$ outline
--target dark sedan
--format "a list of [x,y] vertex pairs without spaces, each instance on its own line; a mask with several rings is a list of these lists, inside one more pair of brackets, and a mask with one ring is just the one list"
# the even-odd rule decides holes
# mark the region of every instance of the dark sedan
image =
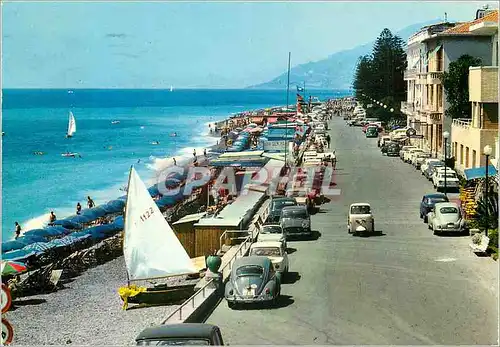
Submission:
[[230,277],[225,288],[225,298],[230,308],[233,308],[235,304],[246,303],[269,303],[276,304],[280,294],[281,288],[281,282],[280,275],[275,269],[270,259],[265,256],[249,256],[236,259],[232,267]]
[[268,217],[266,223],[279,223],[281,215],[281,212],[283,208],[291,206],[297,206],[297,202],[295,198],[291,197],[287,197],[282,196],[278,197],[273,197],[270,206],[270,212]]
[[444,194],[438,193],[430,193],[432,194],[428,194],[424,195],[420,204],[420,216],[421,220],[423,218],[425,223],[427,223],[427,214],[432,211],[433,208],[436,203],[446,202],[450,202],[449,201],[448,197]]
[[176,346],[181,345],[190,345],[194,346],[207,345],[214,345],[219,346],[224,345],[221,333],[219,327],[210,324],[194,323],[183,323],[179,324],[171,324],[147,328],[140,333],[136,340],[137,346],[164,345],[172,345]]

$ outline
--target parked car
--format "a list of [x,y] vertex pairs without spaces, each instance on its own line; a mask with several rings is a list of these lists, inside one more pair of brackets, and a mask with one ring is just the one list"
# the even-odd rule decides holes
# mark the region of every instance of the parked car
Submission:
[[268,257],[262,256],[248,256],[236,259],[233,264],[229,280],[226,285],[225,290],[225,298],[230,308],[233,308],[235,304],[246,303],[269,303],[276,304],[280,294],[281,288],[281,274],[275,270],[271,261]]
[[399,154],[401,159],[404,160],[404,156],[406,152],[413,148],[417,148],[414,146],[403,146],[401,149]]
[[271,202],[270,205],[270,212],[267,219],[266,223],[279,223],[280,218],[281,216],[281,212],[284,207],[293,206],[297,206],[297,202],[295,198],[291,197],[279,196],[275,197],[273,197]]
[[374,138],[378,137],[378,132],[379,134],[378,127],[374,126],[369,126],[366,131],[366,135],[365,133],[366,138]]
[[278,224],[266,224],[261,227],[257,240],[258,241],[277,241],[282,243],[284,248],[286,249],[287,247],[286,235],[283,231],[282,227]]
[[459,179],[456,173],[451,169],[447,167],[446,174],[444,170],[438,170],[434,173],[433,178],[433,182],[434,188],[438,190],[438,191],[446,189],[446,190],[451,189],[455,189],[455,190],[459,189]]
[[311,237],[312,233],[310,221],[310,216],[305,206],[294,206],[292,207],[286,207],[282,209],[281,214],[280,224],[288,239],[296,237],[301,237],[306,236]]
[[249,255],[252,256],[265,256],[269,258],[273,264],[276,271],[280,272],[285,275],[289,270],[289,263],[288,256],[286,250],[281,242],[277,241],[260,241],[252,244],[250,248]]
[[431,157],[431,153],[427,152],[420,152],[415,155],[412,161],[412,165],[418,170],[421,166],[425,159],[427,159]]
[[428,194],[424,195],[420,204],[420,218],[424,220],[425,224],[429,221],[427,219],[427,215],[431,212],[434,207],[435,203],[447,202],[449,201],[448,197],[444,194],[438,193],[430,193],[432,194]]
[[421,174],[424,175],[430,163],[434,163],[441,162],[439,159],[431,158],[427,158],[426,160],[425,158],[420,167]]
[[354,203],[350,205],[348,213],[347,224],[348,233],[350,234],[373,233],[375,230],[374,220],[370,204],[366,203]]
[[224,345],[222,335],[219,327],[210,324],[196,323],[182,323],[180,324],[173,324],[161,325],[144,329],[137,337],[135,340],[137,346],[158,345],[172,345],[176,346],[181,345],[190,345],[194,346],[205,345],[212,345],[219,346]]
[[424,174],[426,177],[428,179],[432,181],[432,177],[434,173],[436,168],[440,167],[444,167],[444,162],[440,161],[436,162],[430,162],[428,163],[428,167],[424,173]]
[[412,148],[405,152],[403,159],[404,162],[409,163],[411,164],[414,154],[418,153],[422,153],[423,151],[422,149],[418,148]]
[[399,156],[400,148],[399,144],[396,142],[389,142],[386,146],[386,155],[392,157],[394,157]]
[[391,137],[387,135],[383,135],[385,136],[379,137],[378,143],[378,147],[382,147],[391,141]]
[[440,203],[436,203],[432,211],[428,215],[428,225],[429,229],[433,230],[435,235],[447,233],[455,232],[464,233],[466,230],[466,226],[465,221],[462,217],[460,209],[456,203],[448,202],[444,202]]

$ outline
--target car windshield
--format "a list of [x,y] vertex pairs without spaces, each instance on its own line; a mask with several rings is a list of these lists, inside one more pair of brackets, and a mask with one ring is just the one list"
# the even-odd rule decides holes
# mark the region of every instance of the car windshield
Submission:
[[186,345],[201,346],[210,345],[210,344],[209,340],[201,339],[175,339],[167,338],[163,340],[150,340],[138,341],[137,344],[139,346],[159,346],[172,345],[177,346],[182,345]]
[[251,249],[250,255],[255,256],[279,256],[281,255],[280,248],[276,247],[255,247]]
[[280,200],[273,202],[272,210],[280,210],[288,206],[295,206],[296,204],[294,201],[290,200]]
[[448,178],[457,178],[456,174],[454,173],[446,173],[446,175],[443,172],[442,174],[441,172],[440,177],[443,178],[446,176],[447,179]]
[[261,231],[260,232],[260,233],[265,234],[281,234],[282,232],[282,230],[280,226],[263,226]]
[[443,214],[456,214],[458,213],[458,209],[454,207],[442,207],[444,208],[440,208],[440,213]]
[[443,167],[444,165],[443,163],[439,162],[433,162],[429,164],[429,167],[432,168]]
[[307,211],[304,209],[295,209],[291,210],[286,210],[282,211],[282,217],[287,218],[307,219]]
[[362,206],[352,206],[351,209],[351,214],[370,214],[371,212],[370,206],[364,205]]
[[239,267],[236,271],[236,276],[240,277],[253,276],[262,276],[264,272],[264,271],[263,267],[256,265],[246,265]]
[[429,153],[425,153],[421,152],[423,153],[418,153],[417,156],[421,158],[427,158],[431,157],[431,154]]

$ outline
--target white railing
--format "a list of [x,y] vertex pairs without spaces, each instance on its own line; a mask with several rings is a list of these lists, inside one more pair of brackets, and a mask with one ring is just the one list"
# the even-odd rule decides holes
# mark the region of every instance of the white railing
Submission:
[[466,129],[470,128],[471,124],[471,119],[462,118],[460,119],[453,119],[452,124],[452,126],[456,126],[461,127]]
[[[185,313],[193,312],[196,307],[196,302],[198,298],[203,300],[207,298],[207,291],[209,296],[217,289],[213,288],[209,288],[209,286],[215,284],[214,279],[211,279],[188,299],[168,316],[161,324],[165,324],[175,316],[177,316],[180,321],[187,318],[184,314]],[[251,238],[247,236],[247,238],[240,246],[235,253],[229,260],[219,271],[224,274],[224,269],[225,271],[228,267],[230,271],[233,264],[236,259],[243,256],[246,252],[249,246],[252,242]],[[188,310],[188,312],[184,311]]]

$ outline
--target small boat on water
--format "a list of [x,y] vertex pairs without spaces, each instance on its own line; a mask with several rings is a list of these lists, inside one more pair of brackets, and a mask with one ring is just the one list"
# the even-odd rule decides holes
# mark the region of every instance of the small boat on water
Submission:
[[173,92],[173,86],[171,84],[170,88],[170,92]]
[[110,123],[112,124],[118,124],[121,122],[119,120],[115,120]]
[[32,153],[35,155],[44,155],[45,153],[41,151],[36,151]]
[[81,157],[81,155],[79,153],[75,152],[65,152],[67,153],[62,153],[61,156],[64,157]]
[[154,141],[150,143],[153,145],[158,145],[161,143],[158,141]]
[[2,136],[6,135],[4,134],[6,133],[2,131]]
[[68,138],[73,137],[73,136],[76,131],[76,121],[74,116],[72,112],[70,110],[69,115],[69,120],[67,133],[66,138]]
[[124,302],[124,309],[127,309],[128,303],[145,304],[166,304],[187,298],[193,294],[196,281],[192,283],[187,282],[183,285],[170,286],[166,284],[158,284],[148,288],[131,285],[131,282],[143,281],[147,283],[154,283],[161,279],[199,274],[193,261],[189,256],[169,224],[166,220],[144,184],[133,167],[131,167],[129,177],[124,217],[124,228],[123,251],[128,278],[128,285],[119,289],[119,294]]

